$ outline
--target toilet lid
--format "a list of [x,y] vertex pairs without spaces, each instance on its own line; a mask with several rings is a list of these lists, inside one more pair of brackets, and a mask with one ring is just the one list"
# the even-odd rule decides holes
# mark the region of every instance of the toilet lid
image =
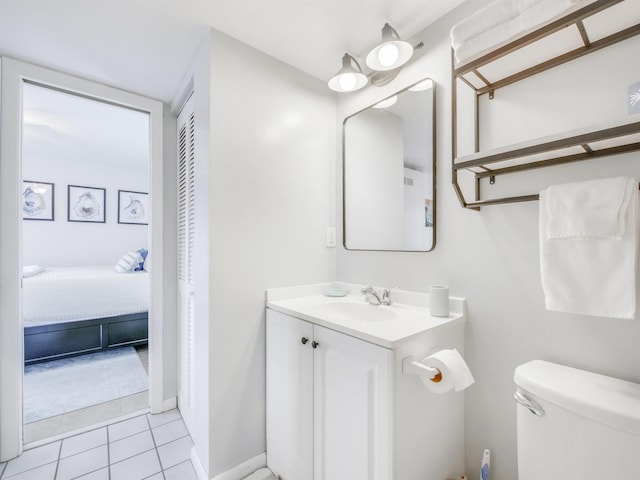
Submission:
[[540,360],[535,360],[516,367],[514,374],[514,380],[517,385],[543,401],[549,402],[593,420],[640,436],[640,384]]

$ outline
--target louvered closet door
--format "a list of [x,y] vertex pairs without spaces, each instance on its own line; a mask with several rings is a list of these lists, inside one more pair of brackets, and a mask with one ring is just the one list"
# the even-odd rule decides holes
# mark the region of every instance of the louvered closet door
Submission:
[[194,285],[193,258],[195,235],[195,197],[194,118],[193,96],[189,98],[178,117],[178,197],[177,201],[178,249],[178,325],[179,341],[178,345],[179,371],[179,392],[178,399],[180,411],[189,431],[193,431],[194,391]]

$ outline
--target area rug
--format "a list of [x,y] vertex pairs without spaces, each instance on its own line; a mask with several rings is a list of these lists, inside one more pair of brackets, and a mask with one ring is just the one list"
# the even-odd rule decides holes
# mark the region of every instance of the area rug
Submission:
[[122,347],[111,350],[26,366],[24,373],[23,394],[24,424],[29,423],[148,390],[148,378],[138,355],[133,347]]

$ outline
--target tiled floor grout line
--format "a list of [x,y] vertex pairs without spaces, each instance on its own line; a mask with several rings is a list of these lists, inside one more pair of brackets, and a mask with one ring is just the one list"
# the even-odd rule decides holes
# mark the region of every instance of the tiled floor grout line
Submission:
[[58,456],[56,463],[56,466],[53,479],[56,479],[58,475],[58,473],[60,462],[61,457],[62,447],[63,442],[61,440],[60,442]]
[[[181,415],[176,418],[173,414],[170,418],[161,418],[160,423],[156,421],[152,422],[151,414],[143,413],[137,417],[133,417],[129,419],[103,426],[84,432],[79,433],[62,439],[54,440],[48,444],[41,445],[33,448],[40,448],[58,442],[58,450],[56,459],[42,465],[35,466],[14,474],[27,477],[29,471],[47,466],[52,467],[53,473],[52,480],[56,480],[60,475],[66,471],[67,463],[71,464],[75,461],[72,458],[95,449],[107,447],[107,475],[105,475],[108,480],[112,480],[112,466],[142,454],[151,454],[151,450],[155,451],[160,470],[145,478],[156,478],[167,479],[166,470],[174,468],[185,463],[191,464],[190,459],[184,460],[176,464],[165,467],[160,455],[159,448],[163,448],[190,436],[188,432],[173,438],[172,437],[176,432],[177,423],[182,422]],[[111,446],[116,443],[122,440],[129,439],[134,436],[143,434],[149,432],[152,442],[152,447],[129,457],[120,459],[112,465]],[[74,453],[62,458],[62,452],[65,442],[73,438],[92,432],[97,432],[103,428],[105,429],[106,442],[81,451],[75,451],[82,442],[73,442],[74,447],[69,451]],[[140,432],[130,433],[123,437],[113,441],[111,440],[112,434],[109,429],[114,425],[126,422],[140,417],[144,417],[144,422],[139,425],[141,427],[146,426],[146,430]],[[175,423],[175,426],[169,427],[167,432],[162,432],[161,437],[166,437],[162,444],[155,438],[154,429],[165,427]],[[7,470],[9,462],[5,462],[0,467],[0,480],[4,480]],[[84,472],[78,477],[72,477],[76,480],[80,479],[86,475],[94,474],[106,467],[96,467],[96,469],[89,472]],[[60,464],[64,459],[65,465]],[[173,432],[167,436],[168,432]],[[172,445],[169,450],[174,448]],[[51,465],[55,462],[55,466]],[[11,480],[10,476],[7,480]]]
[[161,469],[162,477],[166,480],[166,477],[164,472],[164,468],[162,464],[162,461],[159,454],[158,447],[155,437],[153,433],[153,429],[148,415],[147,414],[146,419],[154,446],[157,458]]
[[109,426],[105,426],[106,431],[107,449],[107,472],[108,480],[111,480],[111,466],[110,453],[111,447],[110,449]]

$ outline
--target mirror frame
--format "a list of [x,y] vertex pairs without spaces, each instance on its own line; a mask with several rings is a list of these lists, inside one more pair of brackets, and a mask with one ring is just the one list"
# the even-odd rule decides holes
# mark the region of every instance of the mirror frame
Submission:
[[[437,142],[436,135],[437,131],[436,126],[436,114],[437,110],[436,99],[436,90],[437,82],[431,77],[424,77],[402,89],[395,92],[382,99],[361,109],[345,118],[342,123],[342,208],[343,246],[345,250],[354,251],[406,252],[409,253],[424,253],[433,251],[436,245],[437,231],[437,198],[436,175],[437,169],[436,146]],[[430,79],[433,85],[431,88],[432,102],[432,163],[433,225],[433,234],[431,247],[425,250],[408,250],[386,249],[364,248],[351,248],[347,247],[346,208],[346,180],[345,176],[346,168],[346,124],[349,119],[396,95],[402,94],[420,83]]]

